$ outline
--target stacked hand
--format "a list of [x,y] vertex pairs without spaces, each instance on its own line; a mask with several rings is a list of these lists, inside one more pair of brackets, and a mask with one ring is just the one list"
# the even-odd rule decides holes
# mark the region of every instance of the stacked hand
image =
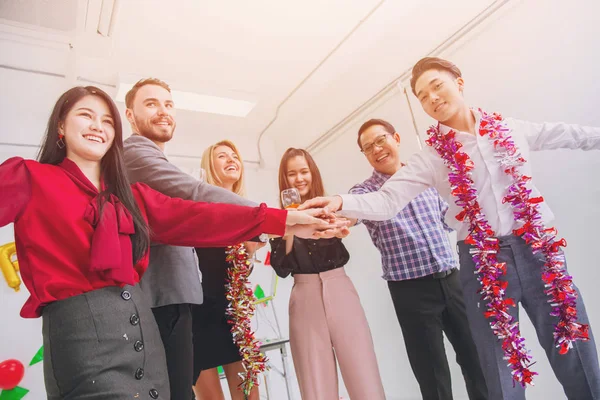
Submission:
[[[346,237],[350,234],[350,230],[348,226],[344,226],[339,229],[339,231],[334,236],[341,239]],[[345,221],[348,221],[348,224],[351,225],[350,221],[347,220]]]
[[349,232],[348,227],[350,223],[348,220],[338,218],[326,208],[311,208],[295,211],[297,210],[288,210],[286,235],[294,235],[301,238],[308,238],[317,239],[322,238],[343,237],[347,236]]
[[325,208],[332,212],[335,212],[341,209],[342,205],[342,198],[339,196],[329,196],[327,197],[316,197],[312,199],[308,200],[298,207],[298,210],[306,210],[318,208]]
[[337,217],[332,211],[336,211],[341,208],[341,197],[337,196],[331,197],[318,197],[307,201],[300,206],[297,210],[288,212],[288,226],[292,225],[286,230],[286,235],[294,235],[303,238],[311,238],[315,239],[322,238],[330,238],[334,237],[343,238],[347,236],[350,232],[348,228],[352,223],[344,218]]

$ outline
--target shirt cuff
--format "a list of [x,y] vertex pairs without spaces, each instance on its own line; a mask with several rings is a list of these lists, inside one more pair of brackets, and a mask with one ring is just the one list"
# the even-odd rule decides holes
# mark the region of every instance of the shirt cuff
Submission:
[[281,236],[285,235],[287,214],[287,210],[278,209],[272,208],[268,208],[264,203],[260,206],[265,208],[265,218],[262,224],[262,232],[275,235]]
[[335,213],[341,216],[348,218],[356,218],[358,219],[362,217],[362,215],[359,210],[360,210],[358,201],[356,199],[357,195],[347,194],[338,195],[342,198],[342,209]]

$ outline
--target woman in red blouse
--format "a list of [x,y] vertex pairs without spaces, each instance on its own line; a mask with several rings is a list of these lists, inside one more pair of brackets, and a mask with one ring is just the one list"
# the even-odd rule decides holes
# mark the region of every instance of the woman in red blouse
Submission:
[[115,104],[105,92],[95,87],[75,87],[63,94],[57,102],[49,120],[46,135],[37,162],[14,157],[0,165],[0,227],[12,222],[23,281],[31,294],[20,312],[23,318],[43,317],[44,371],[48,399],[170,399],[164,352],[153,316],[137,284],[147,265],[149,242],[194,247],[218,247],[239,243],[263,233],[283,235],[287,225],[318,223],[325,227],[326,222],[311,215],[268,208],[264,205],[254,208],[231,205],[199,203],[166,197],[143,184],[129,185],[123,166],[121,121]]

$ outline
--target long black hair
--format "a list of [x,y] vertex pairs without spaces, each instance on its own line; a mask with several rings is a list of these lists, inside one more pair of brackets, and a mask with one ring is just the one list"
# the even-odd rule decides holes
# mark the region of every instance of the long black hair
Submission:
[[114,121],[115,137],[111,146],[101,161],[101,174],[105,184],[105,188],[98,197],[100,213],[104,203],[111,193],[115,195],[131,214],[134,222],[135,232],[131,237],[134,263],[138,261],[147,251],[149,247],[149,229],[134,198],[124,164],[123,153],[123,143],[122,124],[118,109],[113,101],[107,93],[94,86],[79,86],[70,89],[60,96],[56,103],[49,119],[45,136],[37,158],[40,163],[56,165],[63,161],[66,156],[66,145],[61,148],[57,144],[59,137],[59,124],[63,124],[68,113],[78,101],[87,96],[96,96],[102,99],[108,107]]

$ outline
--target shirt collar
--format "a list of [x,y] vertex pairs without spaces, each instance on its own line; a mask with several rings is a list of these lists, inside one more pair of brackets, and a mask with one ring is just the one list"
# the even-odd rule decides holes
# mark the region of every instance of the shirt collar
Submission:
[[[57,165],[61,168],[70,176],[71,180],[75,182],[79,187],[94,196],[98,194],[98,190],[85,175],[81,170],[77,164],[73,161],[66,157]],[[105,186],[103,181],[101,178],[102,186]]]
[[[481,115],[478,110],[472,109],[471,110],[471,111],[476,120],[475,126],[478,128],[481,120]],[[440,122],[439,125],[440,132],[443,134],[447,134],[449,132],[454,129],[445,125]],[[470,134],[467,132],[458,132],[461,133]]]
[[[368,180],[370,182],[376,185],[382,185],[393,175],[390,175],[380,172],[376,170],[373,170],[373,172],[371,176]],[[406,164],[402,163],[402,167],[406,166]]]

